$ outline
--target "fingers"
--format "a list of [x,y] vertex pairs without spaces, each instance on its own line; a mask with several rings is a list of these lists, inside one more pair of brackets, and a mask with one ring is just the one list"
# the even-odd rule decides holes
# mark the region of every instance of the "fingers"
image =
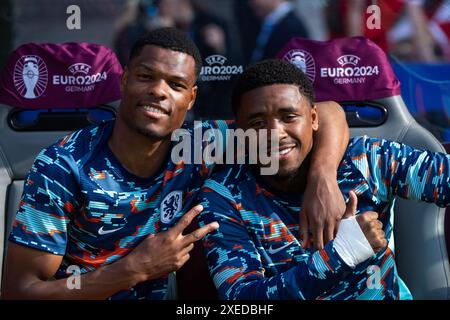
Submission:
[[382,250],[386,247],[388,243],[385,237],[385,233],[383,229],[383,223],[377,219],[379,215],[375,212],[370,211],[366,212],[362,215],[363,221],[363,225],[362,229],[370,243],[375,253],[377,253]]
[[167,270],[160,270],[160,273],[158,274],[154,277],[151,279],[157,279],[159,278],[166,277],[172,272],[178,271],[178,270],[182,268],[185,263],[190,259],[190,254],[188,253],[182,253],[184,254],[180,254],[178,258],[173,261],[170,265],[163,267]]
[[175,265],[173,269],[175,269],[172,271],[176,271],[179,270],[190,258],[190,257],[189,253],[185,253],[187,254],[183,255]]
[[186,213],[183,216],[177,224],[167,232],[170,233],[176,236],[181,235],[184,230],[185,229],[189,226],[193,219],[203,210],[203,206],[201,205],[196,205],[190,210]]
[[189,245],[182,249],[181,254],[183,256],[187,254],[191,251],[192,251],[194,247],[194,243],[190,243]]
[[335,227],[334,224],[328,224],[324,231],[324,245],[325,245],[330,242],[330,241],[334,239],[334,231]]
[[387,245],[388,244],[386,239],[384,236],[384,231],[383,234],[378,235],[377,240],[373,243],[372,247],[375,253],[377,253],[385,248]]
[[337,220],[334,228],[333,240],[335,238],[339,229],[340,221],[339,219],[338,222]]
[[213,222],[200,228],[185,236],[184,235],[183,244],[184,246],[188,246],[194,242],[195,242],[201,239],[209,233],[219,228],[219,224],[217,222]]
[[344,214],[343,219],[348,218],[349,218],[355,215],[357,207],[357,197],[355,192],[354,191],[350,191],[349,194],[349,199],[346,205],[346,209]]
[[361,216],[362,219],[367,222],[374,221],[378,221],[378,213],[373,211],[366,211],[368,212],[364,212]]
[[308,248],[310,247],[309,230],[309,223],[307,217],[307,216],[304,210],[303,209],[300,213],[300,227],[299,225],[300,236],[302,240],[303,246],[304,248]]
[[379,230],[384,231],[382,230],[383,224],[381,221],[377,220],[371,220],[369,223],[370,227],[374,230]]
[[323,241],[323,226],[321,225],[317,226],[313,229],[314,246],[316,250],[322,250],[324,246]]

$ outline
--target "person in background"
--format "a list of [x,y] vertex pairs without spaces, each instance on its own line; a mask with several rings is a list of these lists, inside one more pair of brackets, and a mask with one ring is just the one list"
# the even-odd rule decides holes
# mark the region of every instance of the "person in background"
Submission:
[[327,24],[325,12],[326,5],[326,1],[295,0],[293,2],[295,7],[295,11],[297,15],[304,23],[309,35],[310,39],[314,40],[323,41],[328,40],[329,36],[328,26]]
[[[346,36],[364,36],[372,40],[385,51],[393,54],[404,60],[412,60],[426,62],[435,62],[441,59],[446,59],[449,50],[448,31],[443,12],[447,11],[447,21],[449,7],[441,0],[439,5],[429,6],[430,1],[420,0],[382,0],[378,1],[362,0],[337,0],[329,3],[327,14],[331,38]],[[367,22],[374,21],[374,15],[373,11],[367,12],[367,8],[375,3],[380,9],[379,21],[381,21],[379,28],[373,28]]]
[[244,52],[244,58],[247,63],[253,63],[263,59],[274,58],[279,50],[293,37],[308,37],[307,31],[303,23],[296,15],[292,1],[284,0],[250,0],[249,5],[255,15],[260,21],[259,31],[256,38],[252,39],[252,49],[248,52]]
[[[168,20],[172,20],[173,26],[186,32],[193,39],[200,51],[203,61],[212,56],[220,56],[226,59],[226,63],[222,67],[237,65],[236,49],[230,39],[229,29],[224,20],[208,11],[206,7],[193,0],[158,0],[155,5],[158,10],[158,15]],[[205,80],[200,75],[198,86],[198,98],[196,102],[196,108],[188,115],[188,119],[192,120],[213,119],[232,119],[232,112],[230,107],[231,81]]]

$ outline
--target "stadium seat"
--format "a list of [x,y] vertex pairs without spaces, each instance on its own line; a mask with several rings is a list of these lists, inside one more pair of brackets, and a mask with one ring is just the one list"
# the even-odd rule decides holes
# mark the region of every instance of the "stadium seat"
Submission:
[[16,49],[10,56],[0,76],[0,247],[0,269],[3,265],[3,259],[8,236],[21,196],[25,177],[39,151],[55,142],[69,132],[103,120],[114,118],[121,95],[119,86],[122,69],[114,53],[109,49],[99,45],[86,43],[67,43],[63,44],[25,44]]
[[[377,45],[363,37],[337,39],[325,42],[321,42],[297,38],[292,39],[278,54],[278,58],[287,60],[302,69],[313,83],[317,101],[332,100],[337,101],[344,107],[352,136],[364,135],[398,141],[420,149],[426,149],[437,152],[445,152],[444,148],[434,136],[416,122],[409,112],[400,94],[400,83],[396,78],[385,54]],[[389,242],[392,247],[395,243],[395,253],[399,274],[411,291],[414,299],[450,299],[450,269],[444,231],[445,209],[429,204],[395,198],[394,238]]]

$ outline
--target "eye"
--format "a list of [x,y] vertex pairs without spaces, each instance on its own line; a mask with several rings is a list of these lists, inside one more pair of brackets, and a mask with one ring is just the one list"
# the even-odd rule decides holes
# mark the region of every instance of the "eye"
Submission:
[[137,76],[139,80],[143,81],[147,81],[152,79],[153,78],[151,74],[147,74],[141,73],[143,74],[138,74]]
[[286,122],[291,122],[295,121],[298,117],[298,115],[294,114],[288,114],[284,116],[283,117],[283,121]]
[[173,81],[169,81],[169,86],[175,90],[178,91],[185,89],[186,89],[186,86],[183,84],[179,82]]
[[251,128],[260,129],[265,127],[265,125],[266,125],[264,120],[255,120],[251,122],[250,125]]

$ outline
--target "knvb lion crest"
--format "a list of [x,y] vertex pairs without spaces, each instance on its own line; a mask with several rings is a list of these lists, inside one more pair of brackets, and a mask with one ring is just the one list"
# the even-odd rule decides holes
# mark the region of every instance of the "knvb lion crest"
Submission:
[[178,212],[180,212],[182,208],[182,191],[174,191],[170,193],[162,200],[161,205],[160,211],[161,221],[162,222],[167,224],[171,222]]

